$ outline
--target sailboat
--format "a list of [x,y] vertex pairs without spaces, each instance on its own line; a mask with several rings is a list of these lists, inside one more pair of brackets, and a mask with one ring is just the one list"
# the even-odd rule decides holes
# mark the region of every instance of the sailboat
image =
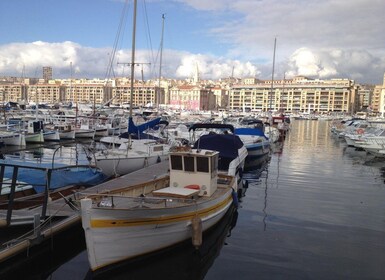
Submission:
[[[81,213],[82,223],[85,233],[88,257],[90,268],[94,271],[125,260],[157,251],[188,239],[194,236],[194,245],[199,247],[201,243],[201,234],[211,228],[220,221],[236,199],[237,183],[235,178],[226,174],[220,174],[218,170],[219,152],[202,148],[194,149],[187,147],[179,147],[168,154],[169,158],[170,173],[145,183],[134,185],[127,183],[127,187],[112,191],[96,194],[90,194],[85,198],[81,200]],[[133,91],[133,77],[135,37],[133,37],[133,47],[131,82],[131,96]],[[138,0],[134,0],[134,27],[133,36],[135,35],[136,7]],[[130,114],[130,124],[132,128],[132,115]]]
[[[113,137],[109,137],[114,142],[119,143],[120,147],[106,150],[98,151],[94,154],[94,164],[102,170],[102,172],[108,176],[120,176],[140,169],[167,159],[171,145],[152,139],[140,137],[141,134],[144,130],[154,126],[160,122],[160,118],[155,119],[146,123],[136,126],[133,120],[133,101],[134,84],[135,50],[136,16],[136,12],[134,16],[132,47],[131,70],[130,101],[128,127],[128,130],[125,136],[121,135],[117,138]],[[132,139],[132,134],[135,134],[137,139]]]

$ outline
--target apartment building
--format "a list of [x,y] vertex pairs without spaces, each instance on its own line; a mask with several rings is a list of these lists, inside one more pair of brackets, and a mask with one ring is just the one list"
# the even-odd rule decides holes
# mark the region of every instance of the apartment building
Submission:
[[170,89],[170,106],[174,108],[181,109],[196,111],[205,110],[216,110],[216,102],[215,97],[211,89],[203,88],[199,86],[195,85],[182,85],[180,86],[176,86]]
[[53,74],[52,75],[53,71],[52,73],[52,67],[46,66],[47,67],[43,67],[43,78],[46,83],[50,80],[52,80]]
[[104,84],[86,83],[77,83],[69,85],[65,89],[65,93],[63,101],[77,103],[89,103],[102,104],[105,100],[104,92],[105,87]]
[[0,101],[1,103],[12,102],[20,102],[26,100],[27,92],[27,88],[28,87],[23,84],[19,83],[12,84],[14,83],[5,83],[1,84],[0,82]]
[[375,112],[379,113],[382,115],[380,116],[385,116],[385,72],[384,74],[383,79],[383,83],[384,84],[375,86],[373,93],[372,104],[372,111]]
[[349,113],[352,111],[356,96],[357,89],[354,85],[354,81],[346,79],[318,80],[313,80],[302,76],[288,80],[266,81],[260,81],[255,84],[242,84],[234,85],[230,91],[229,102],[229,108],[235,110],[275,111],[296,112],[314,111],[319,112],[342,112]]
[[[133,106],[143,106],[150,105],[152,106],[158,103],[160,104],[164,103],[165,94],[164,89],[157,86],[149,85],[138,83],[134,84],[134,88],[132,96],[133,100],[132,101]],[[128,83],[124,84],[119,84],[112,88],[113,104],[129,104],[131,100],[130,101],[131,95],[131,85]]]
[[374,86],[364,85],[360,85],[358,88],[358,95],[357,110],[360,111],[368,110],[371,104],[371,99],[373,94]]
[[226,109],[228,105],[228,89],[217,86],[212,88],[211,89],[211,90],[215,98],[215,109],[220,109],[218,108]]
[[26,100],[27,102],[39,104],[40,103],[48,103],[53,104],[57,103],[61,101],[61,92],[62,90],[60,84],[56,84],[42,83],[44,84],[39,84],[31,85],[27,87],[27,93]]

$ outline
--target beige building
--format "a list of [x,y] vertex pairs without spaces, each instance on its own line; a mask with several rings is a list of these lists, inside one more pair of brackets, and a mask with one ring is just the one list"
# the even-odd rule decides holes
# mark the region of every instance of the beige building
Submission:
[[372,103],[372,107],[373,111],[381,114],[381,116],[385,116],[385,74],[384,72],[383,83],[382,85],[375,86],[375,88],[373,94]]
[[297,77],[290,80],[284,80],[270,81],[261,81],[256,84],[250,85],[234,85],[230,91],[229,102],[229,108],[238,110],[273,111],[298,112],[312,111],[321,112],[340,112],[351,113],[355,101],[357,88],[354,85],[354,81],[346,79],[318,80],[312,80],[305,77]]
[[53,104],[57,103],[61,101],[61,96],[60,91],[61,93],[61,88],[60,84],[51,84],[45,83],[47,84],[37,84],[28,86],[27,93],[27,98],[26,100],[30,103],[37,103],[35,104],[44,103],[48,103]]
[[104,94],[104,90],[105,86],[103,84],[85,83],[76,83],[70,85],[65,88],[65,97],[64,101],[68,102],[79,103],[102,104],[105,100]]
[[[154,106],[158,103],[160,104],[164,103],[164,88],[159,88],[158,86],[154,86],[137,83],[134,85],[133,98],[132,102],[133,106],[144,106],[149,105]],[[131,86],[128,82],[127,84],[122,84],[118,85],[112,89],[112,95],[114,98],[112,102],[114,104],[129,104],[131,100],[130,101],[131,95]]]
[[382,94],[383,86],[381,85],[376,85],[374,88],[372,97],[371,102],[371,108],[374,113],[381,113],[382,109],[381,111],[382,104],[381,106],[381,99],[383,100]]
[[227,89],[220,87],[213,87],[215,88],[211,88],[211,90],[215,98],[215,109],[221,109],[219,108],[226,109],[228,105],[228,89]]
[[358,88],[358,92],[357,90],[358,95],[357,109],[357,111],[364,111],[368,109],[370,109],[371,102],[371,98],[373,94],[374,86],[364,85],[359,85]]
[[180,86],[176,86],[170,89],[170,106],[174,108],[181,109],[191,110],[195,111],[206,110],[216,110],[216,100],[214,95],[211,89],[203,88],[199,86],[195,85],[182,85]]
[[27,87],[25,85],[18,83],[12,84],[14,83],[3,83],[5,84],[0,84],[0,101],[1,103],[8,102],[20,102],[24,100],[26,100],[27,91]]

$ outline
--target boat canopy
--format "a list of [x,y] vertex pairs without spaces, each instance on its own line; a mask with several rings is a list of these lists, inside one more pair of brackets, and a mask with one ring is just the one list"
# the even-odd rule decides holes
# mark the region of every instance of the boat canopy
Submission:
[[228,130],[234,133],[234,126],[230,124],[224,124],[206,123],[196,123],[191,126],[190,125],[189,131],[193,130],[194,131],[198,129],[213,129]]
[[211,134],[202,135],[194,144],[194,149],[201,149],[214,150],[219,152],[219,159],[220,157],[218,169],[221,170],[228,170],[230,162],[239,156],[239,151],[244,145],[241,139],[237,135],[231,134],[218,134],[215,133]]
[[134,139],[150,139],[157,140],[160,138],[147,134],[143,133],[145,130],[150,129],[155,127],[161,123],[161,119],[160,117],[139,125],[135,125],[131,116],[130,118],[129,116],[128,131],[119,135],[120,138],[124,138],[128,139],[130,135]]
[[149,121],[145,123],[139,125],[135,125],[131,116],[129,119],[128,129],[128,133],[131,134],[136,134],[138,135],[146,130],[154,127],[160,123],[161,119],[160,117]]

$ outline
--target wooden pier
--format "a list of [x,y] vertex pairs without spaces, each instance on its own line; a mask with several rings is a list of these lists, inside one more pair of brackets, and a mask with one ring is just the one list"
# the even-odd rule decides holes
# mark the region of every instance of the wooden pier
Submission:
[[[150,166],[134,172],[108,181],[99,185],[87,188],[81,191],[54,201],[49,201],[45,204],[31,209],[27,209],[13,210],[10,217],[6,218],[11,214],[6,210],[0,210],[0,264],[13,258],[23,256],[28,258],[28,253],[31,248],[37,249],[42,244],[47,241],[52,242],[54,236],[70,230],[75,227],[79,227],[81,223],[80,214],[80,210],[72,201],[80,199],[88,194],[98,193],[104,191],[112,190],[126,186],[148,181],[158,177],[165,176],[168,172],[169,164],[168,160],[163,162]],[[41,215],[45,212],[45,216]]]

